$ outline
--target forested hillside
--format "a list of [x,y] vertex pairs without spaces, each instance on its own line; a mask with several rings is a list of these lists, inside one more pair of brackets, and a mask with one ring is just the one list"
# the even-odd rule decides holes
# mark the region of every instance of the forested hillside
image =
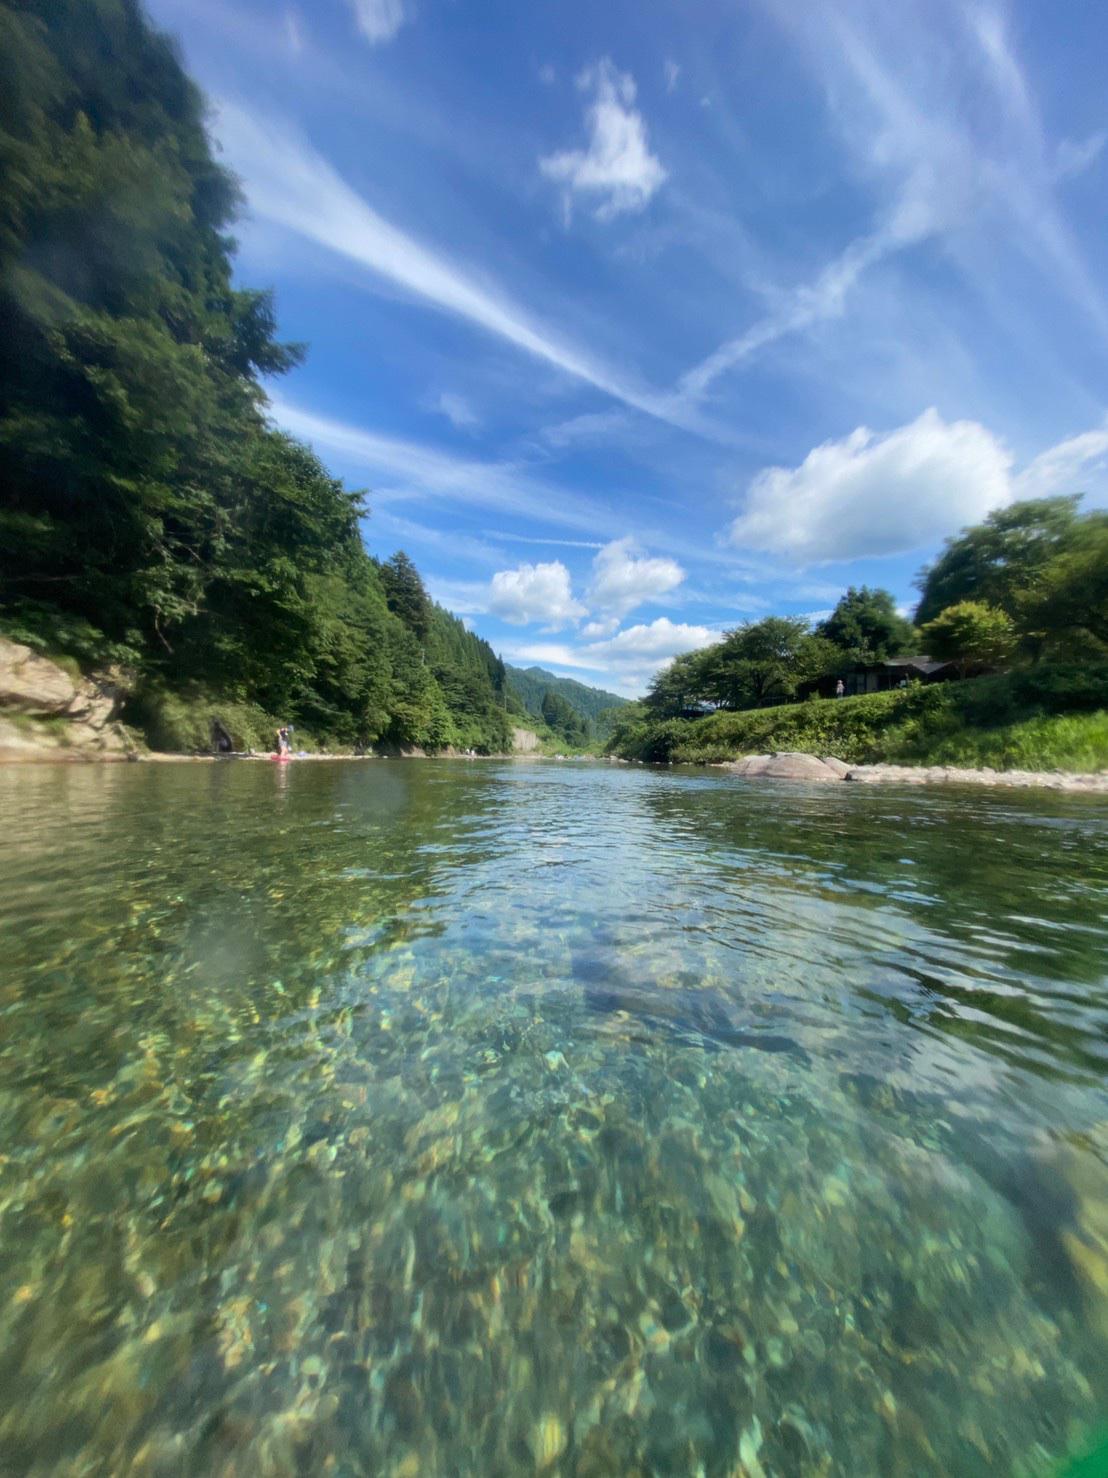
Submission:
[[313,452],[269,425],[259,376],[287,372],[303,350],[278,341],[270,296],[233,285],[231,228],[239,202],[234,180],[215,162],[204,124],[204,100],[181,68],[171,43],[152,29],[134,0],[0,0],[0,486],[0,626],[7,634],[92,669],[112,666],[131,693],[128,712],[160,744],[206,744],[215,717],[242,743],[268,741],[273,720],[295,721],[303,736],[321,741],[504,749],[520,707],[492,650],[428,600],[414,567],[402,554],[381,566],[364,549],[358,522],[366,511],[361,497],[330,476]]
[[[606,716],[609,711],[624,706],[628,700],[615,694],[558,676],[538,666],[523,669],[504,664],[510,683],[528,713],[537,718],[544,718],[552,728],[556,727],[543,711],[544,698],[553,693],[574,714],[585,721],[589,734],[604,738],[611,731],[611,720]],[[554,713],[560,713],[560,706],[554,705]]]

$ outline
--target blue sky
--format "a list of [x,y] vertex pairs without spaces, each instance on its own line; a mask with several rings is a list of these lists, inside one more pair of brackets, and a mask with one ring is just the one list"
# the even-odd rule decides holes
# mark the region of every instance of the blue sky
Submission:
[[282,335],[310,343],[306,366],[272,386],[274,419],[312,443],[334,472],[369,491],[368,547],[379,556],[406,547],[435,595],[516,663],[535,663],[634,695],[663,661],[765,612],[822,613],[848,583],[884,584],[909,606],[913,575],[949,533],[1017,497],[1074,490],[1108,503],[1108,310],[1106,234],[1108,13],[1102,7],[922,0],[751,0],[584,4],[571,0],[150,0],[153,18],[180,38],[185,61],[213,101],[213,133],[246,192],[238,265],[242,282],[275,287]]

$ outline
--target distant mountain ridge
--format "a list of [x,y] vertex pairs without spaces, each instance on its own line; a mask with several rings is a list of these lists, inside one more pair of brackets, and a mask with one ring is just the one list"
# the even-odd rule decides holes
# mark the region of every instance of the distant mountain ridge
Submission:
[[627,704],[629,700],[618,695],[584,684],[572,679],[560,677],[538,666],[523,669],[504,664],[511,687],[515,690],[527,711],[537,718],[542,716],[542,701],[547,692],[554,692],[564,699],[574,711],[586,719],[602,734],[607,727],[596,723],[603,710]]

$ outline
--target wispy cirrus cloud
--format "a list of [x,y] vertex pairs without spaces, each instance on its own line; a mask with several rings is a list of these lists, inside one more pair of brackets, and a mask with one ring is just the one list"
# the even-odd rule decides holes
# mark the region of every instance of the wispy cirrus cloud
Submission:
[[807,63],[826,97],[829,114],[854,174],[876,197],[873,228],[855,237],[814,277],[780,293],[772,309],[688,370],[677,383],[677,402],[695,403],[725,374],[781,340],[843,316],[866,275],[886,261],[927,242],[942,242],[950,259],[987,296],[991,296],[998,250],[1021,252],[1042,274],[1050,290],[1063,292],[1108,338],[1108,309],[1103,292],[1073,240],[1054,192],[1059,177],[1089,167],[1104,145],[1097,133],[1082,144],[1049,149],[1033,93],[1006,31],[1001,12],[989,4],[951,10],[950,22],[938,23],[934,8],[909,0],[892,10],[867,0],[813,0],[801,10],[787,0],[761,1]]
[[289,52],[295,56],[300,56],[304,49],[302,22],[299,12],[290,4],[284,11],[282,24],[285,41]]
[[408,8],[403,0],[351,0],[352,6],[359,31],[372,46],[390,42],[410,17]]
[[359,467],[371,475],[373,504],[428,497],[520,517],[539,519],[547,525],[590,531],[610,529],[613,516],[602,506],[567,489],[550,487],[512,464],[480,461],[457,457],[433,447],[387,435],[318,414],[278,396],[270,396],[270,411],[274,421],[292,434]]
[[450,258],[420,242],[375,211],[314,148],[289,127],[226,101],[219,106],[215,131],[243,182],[252,212],[350,260],[416,297],[463,319],[625,404],[662,419],[676,419],[679,410],[538,324],[504,292],[482,284]]
[[603,546],[602,541],[590,540],[572,540],[554,537],[506,533],[493,536],[515,543],[522,543],[534,545],[568,547],[572,548],[600,550]]
[[[391,550],[402,547],[410,553],[415,551],[422,560],[429,553],[438,559],[463,560],[467,565],[493,567],[504,564],[508,556],[505,550],[494,543],[455,529],[445,529],[404,517],[395,511],[396,505],[372,508],[366,535],[368,544],[377,551],[385,547]],[[482,589],[487,588],[480,582],[475,582]]]

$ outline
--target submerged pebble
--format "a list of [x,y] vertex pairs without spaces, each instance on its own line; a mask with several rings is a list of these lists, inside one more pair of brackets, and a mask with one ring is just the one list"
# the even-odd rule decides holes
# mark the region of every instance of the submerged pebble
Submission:
[[[458,767],[303,766],[276,801],[271,767],[221,771],[198,796],[197,771],[56,779],[30,821],[17,802],[0,904],[8,953],[0,975],[0,1322],[4,1464],[19,1472],[380,1473],[405,1478],[533,1472],[573,1474],[1048,1475],[1108,1405],[1108,1203],[1100,1090],[1106,962],[1088,879],[1108,880],[1108,846],[1075,802],[982,799],[974,816],[939,799],[844,787],[778,797],[704,778],[612,767]],[[902,858],[911,854],[914,893],[893,896]],[[1050,1015],[1050,991],[1082,1004]],[[560,866],[523,867],[547,847]]]

